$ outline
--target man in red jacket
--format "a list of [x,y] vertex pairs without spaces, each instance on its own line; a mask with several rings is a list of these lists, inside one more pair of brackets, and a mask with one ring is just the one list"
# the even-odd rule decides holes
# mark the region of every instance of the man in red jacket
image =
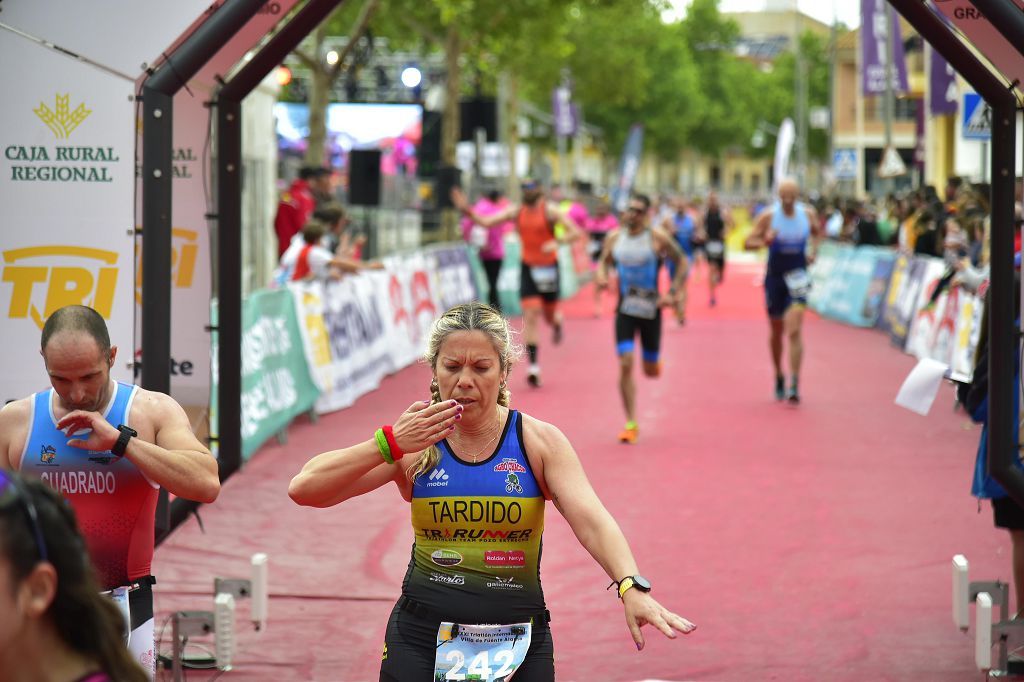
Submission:
[[[326,168],[306,166],[301,169],[299,175],[281,196],[274,224],[278,242],[278,259],[284,254],[295,235],[299,233],[311,216],[317,204],[317,194],[329,193],[330,170]],[[327,185],[328,189],[326,193],[321,185]]]

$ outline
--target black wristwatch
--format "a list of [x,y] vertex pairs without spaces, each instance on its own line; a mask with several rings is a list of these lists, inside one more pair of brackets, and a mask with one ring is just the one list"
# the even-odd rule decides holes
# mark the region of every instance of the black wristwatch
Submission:
[[652,587],[649,581],[640,575],[634,575],[623,578],[618,584],[618,593],[620,600],[625,592],[631,588],[635,588],[643,592],[650,592]]
[[115,444],[111,449],[111,453],[116,456],[123,456],[127,447],[129,441],[132,437],[136,437],[139,435],[134,429],[122,424],[117,427],[120,432],[120,434]]

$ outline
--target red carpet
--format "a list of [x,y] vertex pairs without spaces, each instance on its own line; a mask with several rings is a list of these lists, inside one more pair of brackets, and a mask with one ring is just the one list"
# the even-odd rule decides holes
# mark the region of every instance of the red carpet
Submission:
[[[666,318],[661,379],[639,381],[640,442],[630,448],[614,441],[622,422],[611,316],[592,319],[592,294],[586,289],[567,306],[566,340],[560,347],[541,346],[544,388],[530,390],[520,370],[511,381],[514,407],[561,427],[574,445],[596,490],[622,527],[657,599],[698,625],[696,633],[672,642],[646,627],[647,648],[637,653],[606,578],[549,504],[542,575],[553,622],[558,680],[919,680],[974,680],[973,639],[956,631],[951,620],[949,564],[953,553],[967,554],[973,579],[1010,579],[1009,537],[993,528],[987,503],[980,514],[968,491],[979,430],[952,409],[952,389],[945,387],[927,419],[893,406],[896,390],[915,362],[878,334],[808,317],[802,406],[794,408],[774,403],[758,266],[734,265],[715,309],[708,307],[703,271],[694,283],[688,324],[682,330]],[[400,372],[348,410],[292,426],[287,446],[269,445],[226,485],[217,504],[202,510],[206,535],[191,520],[156,552],[158,627],[170,610],[211,608],[212,576],[247,576],[248,556],[260,550],[270,554],[270,624],[264,633],[241,630],[235,668],[224,680],[376,680],[387,615],[398,595],[412,540],[408,507],[391,487],[326,511],[298,508],[285,496],[289,479],[311,455],[364,438],[428,392],[429,370],[419,365]],[[244,621],[250,605],[242,601],[237,615]]]

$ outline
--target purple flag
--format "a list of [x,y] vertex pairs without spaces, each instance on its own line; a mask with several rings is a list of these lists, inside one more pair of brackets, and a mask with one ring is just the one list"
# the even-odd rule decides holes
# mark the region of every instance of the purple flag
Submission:
[[890,29],[895,32],[892,58],[895,65],[895,73],[893,79],[893,88],[895,93],[905,93],[909,90],[904,52],[897,15],[886,0],[861,0],[861,44],[862,92],[866,95],[877,95],[885,92],[886,86],[885,77],[888,70],[888,37]]
[[959,92],[956,82],[956,75],[952,66],[937,52],[929,47],[928,51],[930,56],[929,110],[932,115],[953,114],[957,111]]
[[577,114],[578,109],[572,102],[572,90],[566,85],[559,85],[552,92],[552,113],[554,120],[555,133],[560,136],[570,137],[576,133],[578,123]]

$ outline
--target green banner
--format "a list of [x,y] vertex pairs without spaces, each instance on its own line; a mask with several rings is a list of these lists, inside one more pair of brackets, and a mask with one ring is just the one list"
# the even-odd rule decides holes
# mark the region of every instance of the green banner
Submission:
[[319,395],[319,390],[312,380],[302,342],[292,292],[286,289],[255,292],[242,303],[242,370],[241,423],[243,459],[247,460],[267,439],[287,426],[294,417],[311,410]]

